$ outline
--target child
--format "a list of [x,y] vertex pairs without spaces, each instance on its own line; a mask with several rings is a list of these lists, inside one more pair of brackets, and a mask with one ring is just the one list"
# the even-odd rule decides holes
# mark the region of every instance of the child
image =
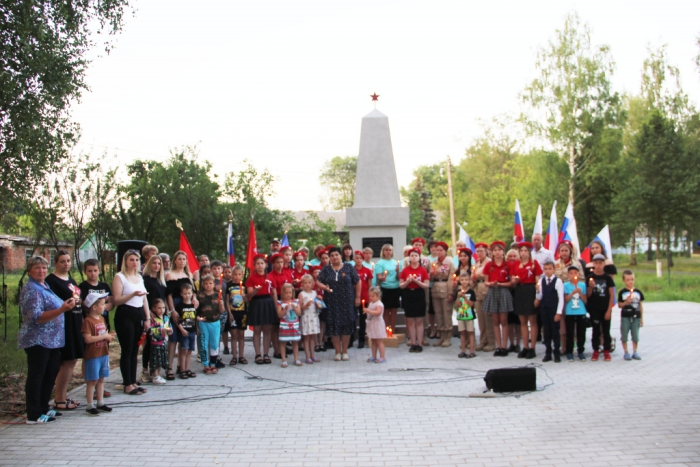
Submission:
[[160,368],[167,370],[168,366],[168,352],[166,344],[166,337],[172,334],[172,330],[169,319],[165,314],[165,302],[161,299],[155,299],[152,303],[152,314],[150,326],[148,332],[151,349],[151,355],[149,361],[149,367],[151,379],[153,384],[162,385],[166,384],[166,380],[159,375]]
[[281,298],[277,304],[277,313],[280,320],[279,331],[279,349],[282,359],[282,369],[288,366],[286,358],[286,342],[292,342],[293,353],[296,366],[303,366],[298,357],[299,353],[299,342],[301,339],[301,334],[299,330],[299,311],[298,301],[294,299],[294,289],[291,283],[286,283],[282,286],[281,293]]
[[[326,348],[323,341],[324,335],[326,310],[317,308],[317,310],[319,317],[319,332],[316,336],[316,346],[314,350],[316,352],[326,352]],[[310,266],[310,272],[314,280],[314,284],[317,285],[317,279],[322,267],[320,266]],[[316,286],[315,291],[319,300],[323,301],[324,291]]]
[[482,306],[484,312],[491,314],[497,347],[493,355],[503,357],[508,356],[508,348],[507,343],[509,334],[508,323],[508,313],[514,310],[512,296],[510,290],[511,285],[510,268],[505,258],[505,244],[501,241],[493,241],[490,246],[493,257],[491,261],[487,262],[483,268],[481,275],[477,276],[478,279],[484,279],[484,284],[489,288]]
[[[100,411],[111,413],[112,409],[103,403],[104,379],[110,375],[109,368],[108,343],[113,341],[115,334],[107,332],[107,327],[103,315],[107,293],[98,294],[93,292],[88,294],[83,303],[87,311],[87,315],[83,321],[81,330],[85,343],[83,366],[85,373],[87,406],[86,411],[87,415],[95,416],[99,415]],[[97,402],[96,407],[92,397],[95,391]]]
[[232,270],[231,280],[227,281],[226,293],[227,299],[226,303],[230,324],[231,348],[232,359],[229,364],[232,366],[237,363],[246,364],[249,362],[244,358],[245,332],[247,328],[247,304],[245,300],[245,292],[242,281],[244,271],[242,266],[236,265]]
[[[454,307],[457,312],[458,328],[460,333],[461,353],[457,355],[460,358],[472,358],[476,357],[475,350],[475,328],[474,324],[475,316],[473,307],[476,301],[476,294],[470,287],[470,276],[463,272],[458,278],[460,288],[457,293],[457,297]],[[467,341],[469,342],[469,354],[466,353]]]
[[[365,266],[364,261],[365,257],[363,251],[358,250],[354,252],[354,257],[355,267],[360,278],[361,286],[361,298],[366,304],[369,300],[368,292],[372,284],[374,277],[371,269]],[[365,345],[366,325],[366,314],[365,316],[357,306],[359,313],[358,349],[362,349]]]
[[181,345],[178,354],[178,366],[180,370],[178,375],[180,379],[196,378],[196,374],[190,370],[190,364],[192,352],[195,351],[195,345],[197,334],[197,321],[196,316],[197,310],[192,301],[194,295],[191,283],[183,283],[180,287],[180,291],[181,301],[175,307],[176,312],[174,322],[179,331],[178,343]]
[[565,303],[566,301],[565,318],[566,338],[564,342],[566,357],[569,362],[574,362],[573,350],[574,344],[574,328],[576,328],[576,332],[578,352],[578,357],[580,361],[586,361],[584,351],[586,331],[585,317],[587,313],[586,307],[587,299],[585,281],[579,281],[580,271],[577,265],[573,264],[568,267],[568,281],[564,285]]
[[[639,338],[639,328],[643,326],[643,308],[641,303],[644,299],[643,293],[638,289],[634,288],[635,277],[633,272],[626,269],[623,273],[623,280],[626,288],[622,290],[618,293],[618,303],[621,308],[621,339],[624,351],[624,358],[626,361],[635,360],[642,360],[637,351]],[[627,340],[631,330],[633,346],[633,353],[630,357],[627,344]]]
[[111,288],[107,283],[99,281],[100,265],[98,260],[94,259],[89,259],[84,262],[84,272],[88,278],[78,286],[81,292],[81,300],[84,301],[89,293],[106,294],[104,312],[103,316],[107,327],[107,331],[110,333],[111,329],[108,312],[111,311],[114,305],[114,299],[111,295]]
[[[226,289],[226,285],[224,281],[223,264],[220,260],[213,260],[211,263],[211,273],[214,277],[215,281],[215,287],[214,291],[217,293]],[[220,342],[222,342],[224,347],[223,351],[223,355],[227,355],[231,352],[228,346],[228,333],[230,329],[230,323],[228,317],[228,312],[223,312],[220,317],[220,325],[221,329],[220,336]],[[226,366],[221,363],[221,359],[217,358],[217,369]]]
[[[372,356],[366,361],[369,363],[385,363],[385,347],[382,339],[387,338],[385,321],[383,320],[384,306],[380,300],[381,296],[381,289],[378,287],[372,287],[369,291],[369,298],[370,302],[368,306],[363,308],[363,313],[367,314],[366,323],[367,335],[371,340]],[[380,356],[379,360],[376,358],[378,349]]]
[[554,261],[549,260],[543,265],[545,277],[541,278],[540,289],[536,296],[535,307],[540,307],[541,318],[544,337],[544,341],[546,348],[546,354],[542,361],[547,362],[552,361],[552,344],[554,344],[554,362],[558,364],[561,360],[560,355],[560,323],[564,302],[564,290],[562,282],[554,275],[555,269]]
[[200,265],[198,279],[194,281],[195,285],[195,290],[199,293],[201,293],[203,289],[202,284],[201,278],[202,278],[206,275],[210,275],[211,273],[211,267],[208,262],[207,264]]
[[605,361],[611,361],[611,337],[610,333],[612,309],[614,304],[614,291],[615,283],[611,276],[604,271],[605,265],[605,256],[601,254],[596,254],[593,258],[593,271],[589,277],[587,292],[588,299],[587,304],[592,323],[592,341],[593,353],[591,360],[596,362],[599,358],[599,351],[601,332],[603,336],[604,352],[604,357]]
[[320,325],[319,314],[316,305],[317,294],[313,289],[315,282],[312,276],[308,274],[301,278],[301,291],[298,297],[302,314],[302,331],[304,338],[304,346],[307,364],[317,363],[321,361],[316,357],[314,349],[316,343],[315,339],[320,331]]
[[222,292],[219,292],[218,297],[214,290],[215,284],[215,278],[210,274],[202,276],[201,282],[203,291],[198,295],[199,302],[199,306],[197,310],[197,316],[199,332],[199,349],[201,362],[204,366],[204,373],[208,375],[217,374],[218,370],[216,366],[219,346],[220,326],[219,317],[224,311],[224,307],[222,299]]

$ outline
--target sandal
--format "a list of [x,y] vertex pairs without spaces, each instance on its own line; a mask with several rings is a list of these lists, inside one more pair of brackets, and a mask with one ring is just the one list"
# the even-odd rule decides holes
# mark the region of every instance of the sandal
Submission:
[[211,367],[213,368],[210,368],[212,374],[216,374],[218,373],[218,369],[215,367]]
[[260,365],[264,363],[263,359],[261,355],[256,355],[255,358],[255,363]]
[[300,367],[302,366],[302,364],[300,360],[296,360],[295,362],[295,366]]
[[167,372],[166,377],[165,379],[170,381],[175,380],[175,376],[172,370],[172,368],[168,368]]
[[189,378],[195,378],[197,377],[196,373],[195,373],[190,370],[186,370],[186,373]]
[[237,363],[237,358],[235,357],[233,357],[230,362],[229,365],[230,366],[235,366]]
[[147,390],[145,388],[137,387],[136,390],[141,393],[143,394],[147,392]]
[[185,380],[190,378],[186,372],[182,372],[179,374],[179,378]]
[[248,362],[244,357],[240,357],[238,360],[238,363],[243,364],[248,364]]
[[128,392],[124,391],[126,395],[140,395],[143,393],[139,391],[138,388],[135,388]]
[[74,406],[79,406],[81,405],[79,401],[75,400],[76,399],[67,398],[67,401],[71,404],[76,405]]
[[[74,404],[68,399],[67,401],[61,402],[55,401],[53,407],[54,410],[65,410],[69,411],[71,410],[75,410],[78,406]],[[59,407],[59,405],[63,405],[63,407]]]
[[210,367],[204,367],[203,372],[204,370],[204,374],[208,375],[212,374],[211,369]]
[[472,358],[476,357],[476,354],[472,353],[468,354],[466,354],[465,358]]
[[263,359],[264,364],[271,364],[271,360],[269,356],[270,355],[265,355]]

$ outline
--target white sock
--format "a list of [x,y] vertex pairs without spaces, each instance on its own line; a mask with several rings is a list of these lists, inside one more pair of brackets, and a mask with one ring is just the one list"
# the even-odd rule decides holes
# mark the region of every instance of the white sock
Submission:
[[98,400],[97,403],[97,407],[100,407],[104,405],[103,401],[102,400]]

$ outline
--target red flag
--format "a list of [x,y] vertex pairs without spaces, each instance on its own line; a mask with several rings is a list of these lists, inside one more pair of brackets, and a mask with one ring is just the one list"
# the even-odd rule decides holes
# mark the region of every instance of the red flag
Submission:
[[254,222],[251,218],[250,224],[248,244],[246,255],[246,266],[250,271],[254,271],[254,258],[258,253]]
[[193,272],[199,269],[199,264],[196,256],[183,230],[181,230],[180,241],[180,250],[186,253],[187,259],[187,263],[191,272]]

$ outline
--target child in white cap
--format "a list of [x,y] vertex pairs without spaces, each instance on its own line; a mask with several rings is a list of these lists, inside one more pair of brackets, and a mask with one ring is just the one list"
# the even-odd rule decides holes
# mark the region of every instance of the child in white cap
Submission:
[[[81,332],[86,343],[84,352],[83,365],[85,374],[87,406],[86,415],[96,416],[103,412],[111,412],[113,409],[103,403],[104,391],[104,379],[110,375],[109,367],[108,344],[114,340],[114,333],[109,333],[103,314],[105,307],[105,299],[109,293],[88,293],[83,303],[88,315],[83,321]],[[93,400],[93,394],[97,397],[96,406]]]

